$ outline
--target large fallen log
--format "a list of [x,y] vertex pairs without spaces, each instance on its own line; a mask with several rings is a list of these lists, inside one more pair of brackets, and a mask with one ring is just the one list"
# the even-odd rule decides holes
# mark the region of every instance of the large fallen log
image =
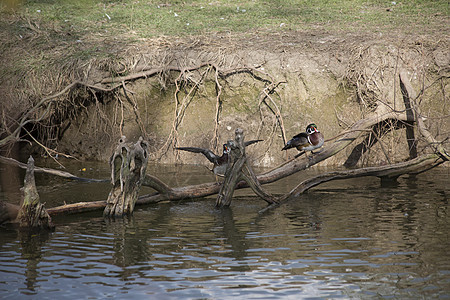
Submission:
[[303,181],[300,183],[288,193],[278,198],[279,203],[272,204],[259,212],[261,213],[278,205],[283,202],[297,197],[311,188],[323,183],[335,180],[341,180],[359,177],[372,176],[379,177],[382,181],[391,180],[395,180],[400,176],[405,174],[416,175],[435,167],[445,162],[445,160],[442,160],[439,154],[427,154],[408,161],[390,165],[374,167],[369,167],[351,170],[337,171],[330,172],[318,175]]
[[280,200],[285,200],[294,197],[296,197],[307,190],[317,185],[328,181],[360,177],[369,176],[374,176],[379,178],[383,181],[388,180],[396,180],[400,175],[409,174],[415,175],[424,171],[435,167],[445,162],[438,154],[427,154],[408,161],[389,165],[374,167],[370,167],[348,170],[328,172],[308,179],[296,186],[291,192],[284,195]]
[[[280,202],[297,196],[309,189],[322,183],[334,180],[368,176],[374,176],[382,178],[392,178],[407,174],[416,174],[435,167],[445,162],[438,154],[426,154],[418,157],[412,160],[395,164],[383,166],[342,171],[338,171],[322,174],[302,182],[287,194],[279,198]],[[140,205],[155,204],[162,201],[169,200],[177,200],[204,197],[215,194],[214,189],[220,190],[220,185],[216,183],[201,184],[182,187],[172,189],[170,193],[164,196],[158,193],[142,196],[137,200],[136,205]],[[107,201],[96,201],[92,202],[85,202],[72,204],[51,208],[47,210],[50,215],[55,215],[85,212],[104,209]],[[245,187],[239,183],[236,188],[239,189]]]

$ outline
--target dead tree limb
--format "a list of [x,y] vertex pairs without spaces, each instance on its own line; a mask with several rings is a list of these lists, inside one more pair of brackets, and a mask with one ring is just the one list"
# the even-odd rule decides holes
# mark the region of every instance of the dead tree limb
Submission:
[[[293,199],[304,193],[311,188],[323,183],[330,181],[354,178],[359,177],[372,176],[379,177],[383,182],[386,178],[395,179],[402,175],[407,174],[415,175],[435,167],[445,162],[438,154],[427,154],[408,161],[390,165],[374,167],[369,167],[351,170],[337,171],[330,172],[318,175],[303,181],[288,193],[279,198],[280,203],[286,201]],[[261,213],[276,206],[274,205],[270,205],[259,212]]]
[[147,174],[146,175],[142,184],[144,186],[150,187],[156,190],[158,193],[163,194],[167,194],[171,193],[172,189],[166,184],[158,178],[154,176]]
[[68,214],[82,213],[86,212],[104,210],[106,206],[106,200],[103,200],[99,201],[85,202],[81,202],[70,204],[68,204],[47,209],[47,212],[52,216]]
[[374,167],[369,167],[351,170],[329,172],[324,174],[319,175],[304,181],[297,186],[289,193],[283,196],[281,201],[298,196],[309,188],[328,181],[340,179],[346,179],[367,176],[376,176],[383,180],[383,178],[388,178],[395,179],[401,175],[413,173],[420,173],[425,168],[436,167],[444,162],[437,154],[429,154],[428,155],[424,155],[411,160],[390,165]]

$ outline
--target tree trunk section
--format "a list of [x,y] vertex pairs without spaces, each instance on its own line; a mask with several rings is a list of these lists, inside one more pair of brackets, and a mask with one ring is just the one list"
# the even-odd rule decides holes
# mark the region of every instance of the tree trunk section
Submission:
[[40,198],[36,188],[35,182],[34,171],[34,160],[31,156],[28,160],[26,173],[24,181],[24,186],[22,189],[23,194],[23,198],[22,205],[19,211],[17,218],[19,222],[19,226],[24,229],[51,229],[55,227],[52,223],[51,218],[45,209],[44,205],[40,202]]
[[141,138],[134,144],[126,143],[126,138],[122,137],[119,141],[118,145],[110,160],[112,189],[109,194],[104,211],[104,216],[113,217],[119,217],[133,213],[135,205],[141,186],[145,179],[146,168],[148,161],[148,143]]

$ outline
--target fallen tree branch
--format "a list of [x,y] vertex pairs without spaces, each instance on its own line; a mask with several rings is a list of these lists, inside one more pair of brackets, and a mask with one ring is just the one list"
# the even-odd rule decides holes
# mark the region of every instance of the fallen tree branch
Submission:
[[[366,176],[372,176],[390,178],[394,178],[409,173],[414,175],[438,166],[444,162],[438,154],[429,154],[421,156],[409,161],[386,166],[372,167],[343,171],[338,171],[322,174],[306,180],[301,183],[284,196],[277,199],[280,201],[286,201],[296,197],[307,190],[322,183],[334,180]],[[217,183],[207,183],[203,184],[175,188],[171,189],[170,193],[164,194],[156,193],[142,196],[137,200],[136,205],[142,205],[155,204],[162,201],[169,200],[177,200],[203,197],[218,193],[221,185]],[[93,202],[83,202],[46,209],[51,216],[71,213],[77,213],[101,210],[106,206],[106,201],[95,201]],[[247,187],[247,183],[243,181],[237,184],[236,189]],[[272,208],[280,204],[272,204],[263,210]]]
[[[303,181],[288,193],[277,199],[281,202],[279,203],[293,199],[297,197],[311,188],[323,183],[334,180],[338,180],[369,176],[375,176],[381,178],[382,180],[391,179],[395,179],[404,174],[417,174],[435,167],[445,162],[438,154],[427,154],[408,161],[385,166],[371,167],[350,170],[330,172],[318,175]],[[259,212],[261,213],[280,204],[272,204]]]
[[304,181],[293,189],[291,192],[282,197],[281,201],[294,197],[296,197],[308,189],[324,182],[340,179],[346,179],[367,176],[375,176],[381,178],[395,179],[402,175],[412,173],[419,173],[423,168],[435,167],[445,162],[436,154],[427,154],[408,161],[389,165],[374,167],[368,167],[357,169],[341,171],[335,171],[319,175]]
[[[110,180],[106,179],[96,179],[84,178],[76,176],[68,172],[53,169],[40,167],[35,167],[34,172],[37,173],[44,173],[58,176],[69,179],[74,180],[89,182],[106,182]],[[17,166],[23,169],[27,169],[27,164],[18,161],[12,158],[8,158],[3,156],[0,156],[0,162],[10,165]]]

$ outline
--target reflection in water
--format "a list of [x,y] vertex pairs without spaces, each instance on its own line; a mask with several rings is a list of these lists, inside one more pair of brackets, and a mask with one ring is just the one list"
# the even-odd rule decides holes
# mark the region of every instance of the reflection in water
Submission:
[[[230,208],[216,209],[213,197],[196,201],[165,203],[153,206],[139,207],[132,217],[112,220],[102,219],[101,212],[75,216],[54,218],[57,231],[46,235],[23,235],[10,226],[2,227],[0,233],[0,293],[4,299],[23,298],[28,294],[32,298],[144,298],[171,299],[281,298],[286,299],[317,298],[450,298],[450,258],[448,254],[450,225],[448,214],[449,174],[447,169],[440,169],[414,177],[400,178],[397,185],[381,185],[375,177],[327,183],[278,208],[259,213],[267,204],[246,191],[239,191]],[[40,186],[41,198],[52,206],[60,204],[61,199],[70,202],[98,200],[109,191],[109,185],[53,181]],[[215,180],[214,176],[199,168],[176,170],[168,168],[159,176],[173,185],[182,185]],[[300,174],[268,187],[273,193],[281,193],[293,187],[306,174]],[[183,172],[189,172],[190,176],[183,177]],[[100,177],[103,171],[97,170]]]

